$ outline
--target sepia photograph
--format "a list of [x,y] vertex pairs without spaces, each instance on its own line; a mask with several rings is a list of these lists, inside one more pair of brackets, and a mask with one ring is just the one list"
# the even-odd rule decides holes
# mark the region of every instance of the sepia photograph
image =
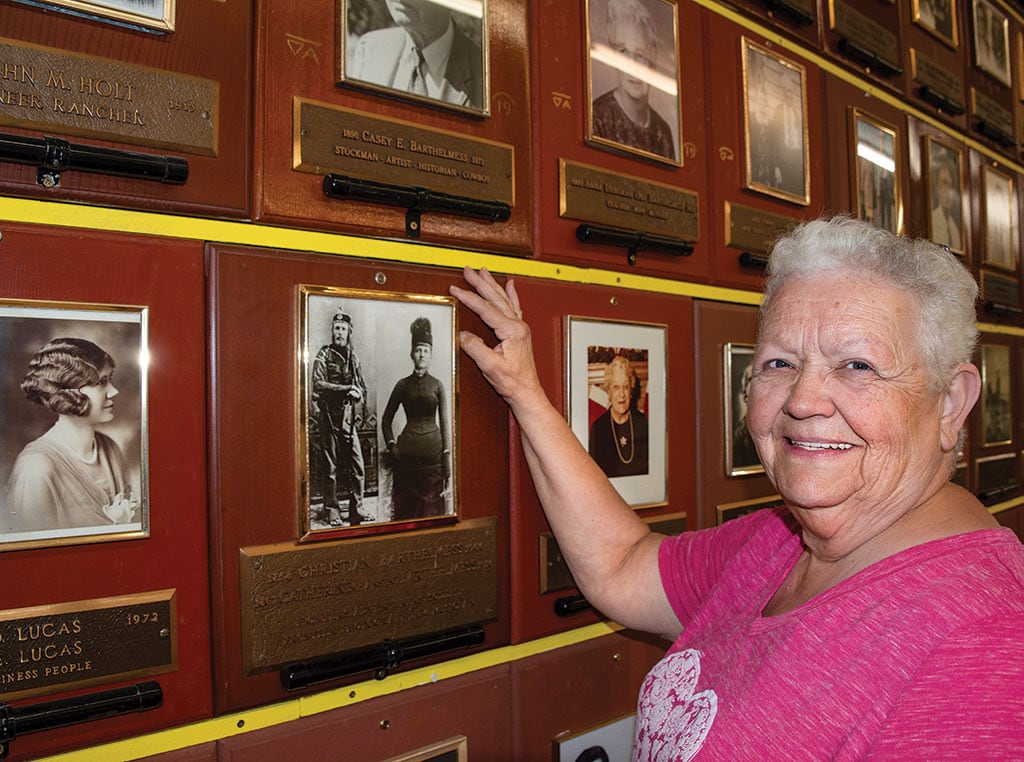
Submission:
[[1003,445],[1012,443],[1013,411],[1012,397],[1014,380],[1011,376],[1011,347],[1007,344],[998,344],[986,343],[981,345],[981,366],[983,387],[981,398],[981,411],[983,438],[983,446]]
[[985,163],[982,168],[982,263],[1010,271],[1016,271],[1018,264],[1018,219],[1014,178],[1009,174]]
[[856,201],[857,217],[898,235],[902,227],[902,206],[898,149],[898,134],[895,127],[853,108],[852,113],[854,184],[853,196]]
[[0,352],[3,381],[3,429],[0,456],[0,479],[4,486],[0,516],[0,550],[140,538],[149,535],[149,513],[147,483],[147,308],[0,300]]
[[805,205],[810,203],[806,80],[805,68],[745,38],[742,42],[742,56],[746,161],[746,187],[796,204]]
[[304,438],[300,447],[304,457],[303,492],[307,495],[300,521],[305,533],[326,537],[335,531],[377,525],[418,523],[456,516],[454,309],[451,297],[374,292],[315,286],[301,286],[300,391]]
[[974,62],[976,67],[1007,87],[1011,85],[1009,43],[1009,20],[1007,14],[989,0],[973,0],[973,32]]
[[175,31],[175,8],[176,0],[32,0],[31,5],[50,6],[70,14],[108,22],[119,26],[140,27],[151,32],[166,33]]
[[723,387],[724,393],[723,406],[724,416],[725,476],[741,476],[765,473],[747,426],[747,405],[753,368],[754,345],[729,342],[723,346]]
[[934,36],[954,49],[959,48],[959,37],[957,23],[957,0],[912,0],[912,17],[914,22]]
[[666,0],[586,0],[586,54],[588,93],[587,142],[600,147],[607,147],[676,166],[682,166],[681,140],[680,76],[678,56],[678,18],[676,5]]
[[488,45],[487,0],[339,0],[340,82],[369,87],[391,95],[479,115],[490,115],[490,95]]
[[966,253],[963,231],[963,151],[926,136],[925,141],[926,180],[929,214],[929,237],[933,242],[945,246],[953,253],[961,256]]
[[567,379],[571,428],[623,497],[633,508],[664,504],[667,498],[666,350],[667,327],[656,325],[569,317],[568,322],[569,365]]

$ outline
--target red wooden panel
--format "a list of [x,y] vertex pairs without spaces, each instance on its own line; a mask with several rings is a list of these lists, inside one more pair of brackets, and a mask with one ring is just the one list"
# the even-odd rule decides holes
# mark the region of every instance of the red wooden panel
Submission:
[[[17,738],[11,745],[15,757],[35,756],[131,736],[208,717],[211,713],[206,496],[206,461],[203,256],[201,244],[147,237],[3,224],[0,245],[0,278],[3,298],[149,306],[148,451],[150,538],[13,551],[0,553],[0,572],[7,581],[1,601],[4,609],[37,606],[175,588],[177,607],[178,670],[153,677],[163,689],[163,705],[159,709]],[[16,706],[48,699],[11,702]]]
[[341,43],[338,37],[335,3],[308,3],[301,0],[262,0],[258,5],[258,66],[256,96],[256,159],[254,216],[264,221],[339,229],[361,234],[405,238],[405,211],[395,207],[324,198],[320,175],[293,170],[293,98],[300,97],[332,107],[352,109],[375,118],[397,119],[431,130],[453,133],[461,140],[493,141],[512,147],[515,203],[509,222],[491,223],[434,213],[423,215],[421,241],[526,254],[532,250],[532,176],[525,4],[508,0],[488,0],[487,20],[490,30],[490,117],[480,117],[392,98],[348,85],[336,86]]
[[[216,246],[210,250],[212,358],[211,389],[213,496],[213,589],[217,712],[288,698],[275,671],[244,676],[239,591],[239,548],[297,541],[299,471],[296,434],[300,429],[296,383],[298,284],[345,287],[399,293],[447,296],[449,284],[463,282],[456,271],[351,260],[339,257],[285,254],[273,251]],[[498,617],[485,625],[485,648],[508,643],[507,590],[508,410],[469,359],[458,352],[459,392],[456,442],[459,446],[461,519],[496,517]],[[460,309],[457,318],[461,327],[486,336],[480,320]],[[365,673],[352,679],[366,679]]]
[[[964,2],[946,3],[930,3],[925,0],[911,0],[904,10],[902,36],[908,51],[907,57],[906,94],[916,107],[963,132],[967,126],[968,93],[966,73],[971,45],[969,18]],[[953,13],[937,13],[948,9]]]
[[[694,423],[692,375],[693,337],[690,300],[686,298],[545,281],[519,279],[516,283],[525,315],[530,324],[537,353],[536,362],[542,384],[557,407],[564,411],[569,407],[565,394],[566,362],[565,336],[567,316],[661,324],[667,325],[667,348],[668,505],[640,510],[642,518],[693,511],[692,494],[694,451]],[[579,594],[574,588],[540,594],[539,535],[550,532],[523,458],[521,445],[516,431],[512,438],[512,542],[513,642],[521,642],[598,621],[595,614],[588,611],[561,618],[555,614],[554,605],[559,598]]]
[[909,71],[904,32],[904,16],[909,15],[909,4],[877,0],[823,0],[822,7],[826,53],[847,68],[875,83],[900,93],[904,92]]
[[[156,76],[197,77],[217,83],[218,124],[215,155],[148,147],[127,142],[64,135],[57,129],[34,130],[0,126],[0,133],[67,137],[71,142],[143,153],[181,157],[188,161],[189,175],[185,185],[166,185],[156,182],[66,171],[58,189],[47,190],[36,184],[35,167],[0,163],[0,193],[139,208],[189,212],[216,216],[247,217],[251,135],[251,64],[252,12],[249,3],[208,2],[203,0],[177,0],[176,5],[176,30],[167,34],[152,34],[76,17],[39,7],[8,3],[0,4],[0,37],[62,51],[155,70]],[[152,85],[135,81],[136,94],[153,91]],[[162,116],[147,109],[143,117],[157,122]],[[9,116],[20,116],[12,106],[3,107]],[[45,72],[36,72],[38,82],[45,82]],[[77,72],[66,72],[72,83]],[[81,119],[83,128],[91,126],[88,120]]]
[[[707,280],[709,248],[714,217],[708,206],[706,170],[710,157],[706,134],[703,52],[699,6],[694,3],[678,2],[678,57],[681,83],[679,97],[683,167],[651,162],[635,154],[622,154],[586,144],[588,81],[586,62],[587,29],[584,18],[584,2],[542,1],[533,14],[533,70],[535,79],[534,106],[537,116],[534,139],[538,147],[536,165],[540,209],[538,215],[540,230],[538,256],[548,259],[689,280]],[[559,164],[561,160],[599,168],[603,171],[688,191],[699,196],[698,239],[693,253],[683,258],[656,252],[640,252],[636,266],[627,265],[626,248],[579,243],[574,232],[581,221],[560,216]],[[606,24],[601,14],[591,20],[591,27],[602,32]],[[689,240],[690,236],[681,232],[677,236]],[[594,3],[596,10],[605,6],[601,3]]]

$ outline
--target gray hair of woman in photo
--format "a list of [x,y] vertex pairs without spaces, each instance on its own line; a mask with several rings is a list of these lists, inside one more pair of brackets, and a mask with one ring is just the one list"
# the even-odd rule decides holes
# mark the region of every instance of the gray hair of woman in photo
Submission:
[[658,31],[651,13],[641,0],[608,0],[606,29],[609,42],[614,45],[620,42],[619,31],[622,27],[629,26],[635,27],[642,31],[646,43],[654,55],[658,48]]
[[61,337],[53,339],[36,352],[29,364],[29,368],[20,385],[27,398],[34,403],[39,404],[60,415],[84,416],[89,408],[89,398],[78,390],[82,387],[97,384],[104,369],[114,369],[115,363],[110,355],[94,343],[85,339]]
[[946,389],[957,365],[971,361],[979,339],[976,318],[977,283],[960,261],[944,247],[926,240],[895,235],[870,223],[845,217],[805,222],[777,241],[772,248],[760,317],[762,326],[771,314],[776,294],[790,279],[809,276],[836,269],[850,269],[862,275],[874,276],[910,294],[920,306],[920,342],[933,392]]

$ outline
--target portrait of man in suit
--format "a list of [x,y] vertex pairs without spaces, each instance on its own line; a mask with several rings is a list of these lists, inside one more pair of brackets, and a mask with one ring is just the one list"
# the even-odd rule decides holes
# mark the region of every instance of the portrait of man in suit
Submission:
[[345,79],[382,87],[418,98],[486,113],[487,105],[485,0],[461,4],[470,12],[453,11],[448,3],[432,0],[354,0],[348,6],[346,38],[347,49]]

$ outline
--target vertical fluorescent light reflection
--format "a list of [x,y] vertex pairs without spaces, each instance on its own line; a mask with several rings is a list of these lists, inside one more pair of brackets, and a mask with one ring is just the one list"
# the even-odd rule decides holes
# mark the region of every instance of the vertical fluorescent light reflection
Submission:
[[858,142],[857,153],[858,157],[862,158],[883,169],[889,172],[895,172],[895,160],[887,156],[877,149],[866,143],[862,142]]
[[659,72],[602,43],[594,43],[591,48],[591,58],[636,78],[645,81],[651,86],[668,94],[674,98],[677,94],[677,87],[675,79]]

